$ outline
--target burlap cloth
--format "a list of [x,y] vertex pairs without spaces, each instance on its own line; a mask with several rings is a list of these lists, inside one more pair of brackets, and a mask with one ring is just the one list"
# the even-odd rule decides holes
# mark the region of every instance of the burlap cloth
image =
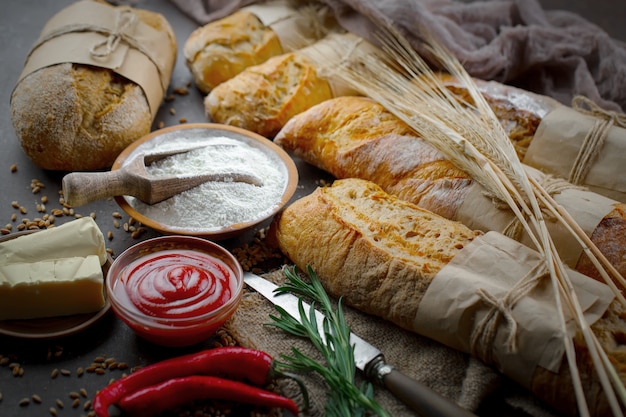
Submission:
[[[536,400],[524,389],[471,357],[428,339],[402,329],[382,319],[345,307],[346,319],[352,331],[379,348],[385,355],[387,362],[406,374],[467,409],[483,414],[503,416],[529,416],[546,417],[555,416]],[[225,326],[226,331],[241,345],[262,350],[277,358],[282,354],[289,354],[293,346],[305,353],[322,360],[308,340],[292,336],[281,330],[266,324],[271,322],[269,314],[277,314],[272,304],[262,296],[252,290],[246,290],[240,307],[232,319]],[[311,404],[307,416],[323,416],[327,389],[321,378],[316,375],[302,375],[310,396]],[[375,397],[392,416],[411,416],[415,414],[382,387],[375,385]],[[297,401],[301,401],[297,385],[289,380],[281,380],[278,387],[281,391]],[[281,270],[262,275],[278,285],[286,280]]]
[[[481,79],[498,81],[552,97],[569,106],[576,95],[585,96],[607,110],[626,111],[626,44],[610,37],[605,31],[576,14],[565,11],[544,11],[537,0],[464,1],[442,0],[318,0],[331,8],[339,22],[345,29],[376,43],[375,37],[377,22],[388,20],[403,31],[416,50],[423,52],[417,27],[423,27],[458,57],[470,74]],[[264,2],[261,0],[170,0],[181,10],[201,25],[228,15],[246,5]]]

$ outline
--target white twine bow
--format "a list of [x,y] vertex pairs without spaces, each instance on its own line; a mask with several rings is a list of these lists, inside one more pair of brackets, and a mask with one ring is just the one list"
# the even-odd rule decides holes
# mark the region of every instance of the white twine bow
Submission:
[[580,185],[586,177],[591,167],[592,163],[601,150],[610,130],[614,125],[626,128],[626,114],[619,113],[605,110],[589,99],[583,96],[575,96],[572,101],[572,107],[581,113],[594,116],[596,120],[593,127],[587,134],[582,144],[576,159],[569,173],[568,181],[573,184]]
[[482,359],[487,363],[493,363],[493,347],[501,319],[505,318],[508,335],[505,341],[505,348],[510,352],[516,353],[517,349],[517,323],[512,313],[513,309],[520,300],[531,292],[548,273],[548,269],[544,262],[538,262],[528,273],[526,276],[521,279],[499,300],[482,288],[476,291],[484,303],[489,306],[489,310],[486,314],[473,329],[470,340],[470,347],[473,355]]
[[[50,29],[46,29],[30,50],[27,60],[44,44],[57,38],[72,34],[98,34],[106,38],[100,41],[93,41],[94,45],[90,46],[87,42],[79,44],[80,49],[72,50],[64,62],[101,66],[116,71],[119,67],[119,63],[115,63],[115,67],[107,65],[106,58],[112,54],[119,46],[122,41],[132,49],[138,51],[151,62],[158,73],[162,92],[166,92],[169,81],[169,69],[168,64],[160,55],[160,51],[155,48],[153,41],[156,37],[160,39],[168,35],[152,29],[149,25],[143,25],[140,18],[131,7],[127,6],[116,7],[112,12],[109,7],[92,3],[102,9],[102,16],[98,15],[86,22],[82,20],[71,19],[67,22],[59,22]],[[113,16],[115,20],[113,29],[108,23]],[[80,40],[71,39],[76,43]],[[79,1],[76,5],[83,3]],[[88,62],[85,58],[89,58]]]
[[111,32],[107,38],[94,45],[90,50],[91,55],[98,58],[103,58],[109,56],[118,46],[121,40],[125,40],[128,41],[128,36],[127,32],[135,26],[138,20],[136,14],[128,7],[119,8],[116,18],[116,22],[115,29]]

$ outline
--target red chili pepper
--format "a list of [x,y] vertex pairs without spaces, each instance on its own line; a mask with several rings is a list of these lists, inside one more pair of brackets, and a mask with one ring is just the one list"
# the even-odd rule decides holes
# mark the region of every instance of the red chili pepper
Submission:
[[153,386],[141,389],[122,398],[119,402],[119,407],[130,416],[152,416],[196,400],[209,399],[219,399],[229,401],[234,401],[261,406],[283,408],[291,411],[294,415],[298,415],[298,408],[294,401],[286,397],[241,382],[210,376],[202,376],[194,375],[185,377],[171,379]]
[[272,357],[265,352],[237,346],[210,349],[195,353],[169,359],[150,365],[136,371],[129,375],[110,384],[101,390],[94,396],[93,409],[98,417],[109,417],[109,405],[115,404],[123,397],[140,389],[174,378],[200,374],[204,375],[223,376],[239,380],[246,380],[255,385],[261,386],[269,382],[281,373],[274,369]]

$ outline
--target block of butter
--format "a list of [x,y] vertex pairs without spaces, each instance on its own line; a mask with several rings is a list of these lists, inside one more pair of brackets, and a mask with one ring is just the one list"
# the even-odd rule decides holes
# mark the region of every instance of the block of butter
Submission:
[[16,263],[27,263],[53,259],[60,259],[68,257],[85,257],[89,255],[97,255],[102,266],[107,258],[104,236],[92,217],[84,217],[66,223],[60,226],[36,232],[0,243],[0,265]]
[[90,313],[100,310],[105,304],[104,284],[102,267],[107,259],[104,237],[94,220],[90,216],[64,223],[60,226],[17,237],[0,243],[0,320],[17,319],[27,319]]
[[17,319],[27,319],[95,312],[101,309],[105,304],[103,288],[103,274],[98,255],[90,255],[86,257],[72,257],[28,263],[14,263],[0,266],[0,320]]

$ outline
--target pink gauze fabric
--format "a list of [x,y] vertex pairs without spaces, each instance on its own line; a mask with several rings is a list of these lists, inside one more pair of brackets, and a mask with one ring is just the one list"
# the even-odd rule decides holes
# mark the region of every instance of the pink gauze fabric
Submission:
[[[605,31],[576,14],[565,11],[545,11],[536,0],[500,0],[465,2],[448,0],[318,0],[331,8],[340,24],[346,29],[375,43],[376,28],[383,21],[390,21],[401,30],[417,51],[421,52],[418,27],[424,28],[457,57],[472,76],[486,80],[494,80],[553,97],[564,104],[571,105],[572,98],[577,95],[584,95],[608,111],[626,111],[626,44],[610,37]],[[182,11],[201,25],[226,16],[244,6],[263,1],[247,0],[170,0]]]

